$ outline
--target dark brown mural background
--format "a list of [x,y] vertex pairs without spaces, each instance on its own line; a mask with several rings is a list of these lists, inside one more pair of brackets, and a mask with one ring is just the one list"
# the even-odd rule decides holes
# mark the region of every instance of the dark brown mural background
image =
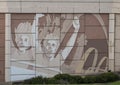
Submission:
[[0,82],[4,82],[5,80],[5,15],[4,14],[0,14]]
[[84,75],[88,74],[92,74],[100,72],[106,72],[108,69],[108,31],[109,21],[108,14],[12,14],[12,23],[11,30],[12,30],[11,34],[12,38],[11,43],[11,79],[14,80],[18,79],[19,80],[31,77],[40,75],[50,77],[55,75],[56,74],[61,73],[80,74]]

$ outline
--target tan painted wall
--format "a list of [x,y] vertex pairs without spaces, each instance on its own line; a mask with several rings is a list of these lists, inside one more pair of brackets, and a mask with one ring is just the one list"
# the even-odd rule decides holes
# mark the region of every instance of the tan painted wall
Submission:
[[118,0],[0,0],[0,12],[4,13],[8,12],[6,13],[49,13],[47,12],[52,13],[84,13],[82,12],[87,13],[120,13],[120,1]]
[[[4,58],[6,59],[6,62],[2,61],[3,67],[5,62],[5,73],[4,72],[4,69],[0,69],[3,70],[3,77],[1,76],[0,80],[3,81],[4,81],[4,74],[5,74],[5,80],[5,81],[9,81],[11,80],[10,75],[11,70],[10,67],[11,63],[10,60],[10,56],[11,50],[10,48],[11,44],[10,40],[11,42],[11,13],[109,13],[109,40],[109,52],[108,56],[109,60],[109,68],[107,69],[114,71],[120,71],[120,67],[119,60],[120,51],[119,42],[120,42],[119,37],[119,17],[120,16],[119,14],[115,15],[115,13],[120,13],[120,1],[118,0],[0,0],[0,13],[5,13],[5,16],[3,14],[2,17],[5,17],[5,26],[5,30],[0,29],[0,35],[5,35],[4,34],[4,32],[6,32],[5,39],[5,56],[6,57],[1,57],[4,61]],[[0,50],[3,56],[4,56],[4,36],[1,36],[1,40],[3,43],[0,42],[0,46],[2,46],[2,50]],[[0,25],[4,25],[4,23],[3,22]],[[0,28],[4,28],[4,26],[3,27]],[[4,19],[2,19],[3,20],[4,22]],[[1,17],[0,19],[1,21]],[[2,34],[1,33],[2,31]]]

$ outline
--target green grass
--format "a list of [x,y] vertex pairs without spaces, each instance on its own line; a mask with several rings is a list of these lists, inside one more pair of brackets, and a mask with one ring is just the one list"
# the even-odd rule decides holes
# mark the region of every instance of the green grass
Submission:
[[[115,81],[117,82],[106,83],[102,83],[100,84],[101,83],[95,84],[78,84],[81,85],[120,85],[120,81]],[[74,85],[75,85],[75,84],[74,83]],[[77,84],[76,83],[76,85],[77,85]]]
[[[114,82],[105,84],[106,85],[120,85],[120,81],[118,81]],[[103,83],[103,85],[104,85],[104,84]]]
[[[102,83],[100,84],[101,83],[95,84],[79,84],[80,85],[120,85],[120,81],[115,81],[117,82],[106,83]],[[73,85],[77,85],[77,84],[73,84]]]
[[[71,84],[71,85],[120,85],[120,81],[112,82],[111,83],[102,83],[100,84],[99,82],[98,84]],[[23,85],[67,85],[67,84],[23,84]],[[14,85],[19,85],[19,84],[14,84]],[[69,83],[68,85],[70,85]],[[20,84],[20,85],[22,85]]]

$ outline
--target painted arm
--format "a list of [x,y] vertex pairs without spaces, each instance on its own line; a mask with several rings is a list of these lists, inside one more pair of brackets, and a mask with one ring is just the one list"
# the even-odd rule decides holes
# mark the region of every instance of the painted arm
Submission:
[[[79,19],[76,15],[74,18],[76,20],[73,20],[73,24],[74,30],[75,33],[73,33],[66,46],[64,50],[62,50],[62,53],[63,59],[66,59],[68,55],[72,49],[73,47],[72,46],[74,45],[75,43],[75,41],[77,37],[78,32],[80,28],[80,24]],[[68,46],[71,46],[71,47],[66,47]]]
[[36,14],[36,17],[35,15],[34,20],[32,26],[32,32],[36,34],[34,35],[33,33],[33,44],[35,47],[35,43],[36,41],[36,45],[40,50],[41,46],[39,46],[39,42],[34,40],[37,39],[38,39],[38,26],[40,23],[39,22],[39,18],[43,17],[45,15],[41,14]]

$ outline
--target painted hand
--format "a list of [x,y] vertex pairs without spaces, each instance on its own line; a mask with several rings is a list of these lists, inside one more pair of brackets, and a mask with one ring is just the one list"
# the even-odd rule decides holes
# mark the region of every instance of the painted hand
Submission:
[[75,15],[73,22],[73,26],[76,32],[78,32],[80,28],[80,22],[78,17],[76,16]]

